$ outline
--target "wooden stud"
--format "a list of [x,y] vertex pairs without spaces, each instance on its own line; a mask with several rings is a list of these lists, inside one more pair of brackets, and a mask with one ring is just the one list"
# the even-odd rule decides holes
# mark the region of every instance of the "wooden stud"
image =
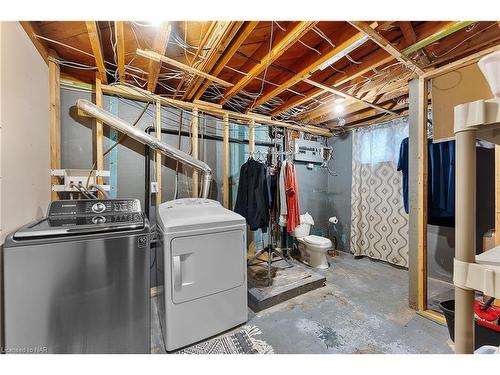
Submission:
[[[95,150],[96,170],[100,171],[104,170],[103,141],[103,125],[102,121],[96,119],[95,136]],[[96,78],[95,89],[95,97],[96,105],[100,108],[102,108],[103,102],[102,86],[100,78]],[[103,184],[103,176],[98,176],[95,182],[99,185]],[[99,198],[104,198],[103,194],[99,190],[98,195]]]
[[[170,22],[163,22],[159,29],[155,38],[153,42],[153,50],[161,55],[164,55],[166,51],[171,32],[172,26]],[[152,92],[155,92],[156,87],[158,80],[161,67],[161,63],[150,59],[149,64],[147,89]]]
[[[155,153],[156,173],[157,191],[156,198],[156,202],[158,206],[162,203],[162,156],[161,152],[157,150]],[[156,114],[156,124],[155,130],[157,139],[161,141],[162,137],[161,126],[162,119],[161,114],[161,102],[157,100],[155,104]]]
[[495,244],[500,246],[500,146],[495,144]]
[[249,156],[253,157],[254,156],[255,148],[255,120],[252,119],[250,122],[249,127]]
[[206,79],[220,84],[225,87],[231,87],[232,84],[223,80],[206,73],[182,63],[163,55],[161,55],[153,51],[137,49],[136,51],[137,55],[145,57],[151,59],[155,61],[160,62],[160,61],[186,71],[192,74],[197,75]]
[[86,26],[91,46],[95,61],[98,71],[100,81],[106,84],[107,82],[107,78],[103,55],[102,50],[102,46],[98,30],[98,25],[96,21],[86,21]]
[[[238,50],[242,44],[252,32],[255,28],[259,22],[257,21],[249,21],[239,30],[238,34],[228,47],[223,53],[215,66],[211,71],[210,74],[214,76],[218,76],[218,75]],[[194,96],[194,100],[201,98],[207,87],[208,86],[200,83],[199,87],[196,92]]]
[[[199,157],[198,150],[199,141],[198,136],[199,113],[198,108],[193,108],[192,112],[191,131],[192,153],[192,157],[196,159],[200,158]],[[198,170],[193,169],[192,174],[192,179],[193,187],[192,196],[196,198],[199,196],[199,185]]]
[[120,82],[123,83],[125,82],[125,57],[124,30],[124,26],[123,21],[115,21],[114,26],[115,24],[115,28],[116,42],[117,44],[116,48],[118,64],[118,73]]
[[[61,141],[60,103],[60,68],[57,62],[51,57],[48,58],[49,82],[49,116],[50,136],[49,134],[50,142],[50,166],[51,170],[60,169],[61,165],[61,155],[60,151]],[[51,185],[56,185],[60,183],[59,178],[54,176],[51,179]],[[51,190],[51,200],[58,200],[59,198],[58,193]]]
[[419,75],[423,75],[424,71],[413,61],[408,57],[401,52],[394,48],[390,42],[384,37],[379,33],[371,28],[369,24],[361,21],[348,21],[351,25],[369,37],[373,41],[395,58],[403,64],[409,69],[415,72]]
[[220,104],[226,103],[229,99],[240,91],[254,79],[260,75],[266,68],[281,56],[302,37],[314,27],[318,23],[316,22],[301,21],[286,34],[263,58],[232,87],[226,91],[219,103]]
[[229,141],[229,117],[227,114],[223,116],[223,207],[230,209],[229,200]]
[[418,85],[418,112],[417,116],[418,136],[418,154],[417,158],[418,168],[418,190],[417,194],[418,208],[418,227],[417,231],[418,235],[418,310],[423,311],[427,310],[427,209],[428,179],[428,143],[427,130],[428,108],[428,81],[424,78],[419,78]]

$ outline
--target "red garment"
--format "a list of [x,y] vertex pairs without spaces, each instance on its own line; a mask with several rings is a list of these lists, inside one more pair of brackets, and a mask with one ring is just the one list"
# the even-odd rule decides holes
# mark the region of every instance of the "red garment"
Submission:
[[289,161],[286,165],[285,191],[287,202],[287,232],[292,232],[300,223],[300,218],[299,199],[297,182],[295,168],[294,164]]

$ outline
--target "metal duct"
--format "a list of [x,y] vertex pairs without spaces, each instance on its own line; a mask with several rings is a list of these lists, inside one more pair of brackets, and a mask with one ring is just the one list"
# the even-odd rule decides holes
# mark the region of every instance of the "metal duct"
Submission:
[[198,160],[186,153],[155,138],[109,112],[84,99],[77,100],[77,107],[91,116],[101,121],[116,130],[127,135],[132,138],[178,161],[198,170],[203,174],[202,189],[202,197],[207,199],[209,192],[212,175],[212,170],[205,162]]

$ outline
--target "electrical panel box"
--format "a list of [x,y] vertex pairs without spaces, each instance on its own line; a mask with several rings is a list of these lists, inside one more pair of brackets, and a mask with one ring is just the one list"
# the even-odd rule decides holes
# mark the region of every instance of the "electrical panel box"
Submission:
[[[80,192],[73,186],[81,184],[85,186],[95,185],[98,177],[103,177],[109,179],[110,173],[109,171],[74,169],[55,169],[51,171],[51,176],[59,177],[61,184],[52,184],[52,191],[63,192]],[[109,182],[99,186],[104,190],[109,191],[110,189]],[[89,191],[96,191],[96,188],[90,188]]]
[[330,148],[323,145],[319,142],[302,139],[294,139],[294,160],[312,163],[322,163],[325,159],[324,150],[326,149],[330,150]]

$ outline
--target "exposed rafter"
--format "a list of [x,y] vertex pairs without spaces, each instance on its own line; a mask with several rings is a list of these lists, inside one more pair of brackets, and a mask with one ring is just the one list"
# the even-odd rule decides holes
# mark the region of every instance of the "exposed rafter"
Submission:
[[231,88],[226,91],[222,100],[220,100],[219,104],[223,104],[242,89],[255,78],[261,74],[264,70],[284,53],[317,24],[317,22],[301,21],[296,24],[280,41],[276,43],[266,56],[265,56],[244,76]]
[[99,78],[103,83],[107,83],[107,78],[102,49],[102,44],[100,38],[100,34],[98,28],[99,27],[96,21],[85,21],[87,31],[95,61],[98,70],[98,74]]
[[378,32],[374,30],[370,25],[364,22],[360,21],[348,21],[351,25],[369,37],[373,41],[386,51],[396,59],[402,63],[410,69],[414,71],[419,75],[423,75],[424,71],[412,60],[401,52],[396,49],[387,39]]
[[37,38],[36,35],[42,35],[38,27],[34,22],[26,21],[20,21],[20,23],[35,47],[46,63],[48,63],[48,56],[49,56],[47,43],[43,40]]
[[305,82],[313,86],[315,86],[322,89],[323,90],[353,101],[361,103],[366,106],[371,107],[380,111],[392,114],[394,114],[395,113],[385,108],[369,102],[367,101],[348,94],[341,91],[321,84],[306,78]]
[[231,87],[232,84],[223,80],[201,71],[198,69],[189,66],[178,61],[157,53],[153,51],[137,49],[136,54],[153,60],[159,62],[163,62],[167,64],[171,65],[188,72],[192,74],[200,76],[206,79],[220,84],[225,87]]
[[[326,85],[337,87],[349,81],[361,76],[370,71],[386,64],[393,60],[393,56],[386,53],[385,50],[378,49],[364,58],[361,64],[352,64],[345,68],[342,73],[335,74],[322,83]],[[272,115],[276,116],[290,109],[303,104],[321,95],[324,91],[318,88],[309,90],[304,96],[295,96],[285,102],[285,103],[273,110]],[[419,32],[423,39],[421,40],[432,40],[437,41],[439,37],[445,37],[442,35],[448,35],[449,30],[456,30],[457,22],[448,22],[443,25],[434,25],[433,27],[424,29]],[[419,41],[416,44],[410,45],[406,43],[402,43],[404,49],[403,54],[409,54],[409,51],[414,51],[417,45],[421,48],[426,46]]]
[[[241,27],[238,33],[224,52],[210,72],[211,75],[217,76],[222,70],[238,50],[244,41],[245,41],[255,28],[259,22],[257,21],[248,21]],[[207,87],[208,86],[198,81],[197,85],[199,86],[192,91],[197,90],[194,96],[194,100],[201,98]]]
[[[163,22],[158,30],[152,46],[153,50],[159,54],[164,55],[166,51],[171,32],[172,26],[170,22]],[[150,59],[149,64],[149,70],[147,88],[150,91],[154,92],[157,84],[161,66],[161,63]]]
[[412,25],[410,21],[401,21],[397,23],[403,34],[403,36],[407,43],[411,45],[415,44],[417,42],[417,38],[415,32]]
[[[215,29],[215,33],[208,43],[203,45],[204,55],[200,64],[197,68],[207,73],[211,73],[212,69],[218,60],[230,43],[244,23],[243,21],[235,21],[231,22],[218,22]],[[191,80],[191,81],[185,92],[182,100],[191,100],[196,92],[196,91],[205,80],[203,77],[198,77],[198,76]],[[217,76],[216,74],[212,74],[213,76]]]
[[[266,102],[302,80],[310,77],[312,73],[318,69],[323,64],[336,55],[355,43],[359,42],[363,38],[365,37],[364,33],[359,32],[357,33],[348,30],[347,34],[344,40],[335,47],[336,48],[331,49],[331,45],[325,42],[319,49],[322,54],[319,58],[315,55],[301,62],[299,66],[298,73],[281,83],[278,86],[266,91],[255,103],[250,109],[250,110]],[[374,23],[370,26],[376,27],[378,23]]]
[[121,83],[125,82],[125,44],[124,29],[124,25],[123,21],[115,21],[114,26],[115,24],[116,45],[116,49],[118,64],[118,71],[119,79]]

